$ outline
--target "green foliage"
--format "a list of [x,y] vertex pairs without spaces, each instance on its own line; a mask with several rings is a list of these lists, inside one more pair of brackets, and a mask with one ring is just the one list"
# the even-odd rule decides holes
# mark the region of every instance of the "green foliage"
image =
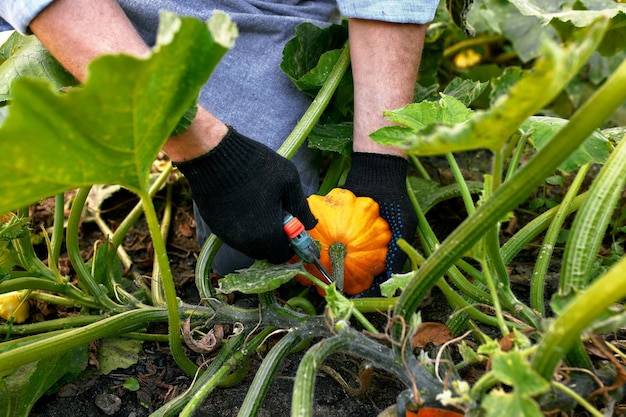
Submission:
[[[599,130],[595,130],[584,142],[577,150],[570,154],[564,162],[559,165],[558,169],[563,172],[568,173],[573,171],[583,165],[590,162],[601,164],[605,162],[609,156],[612,147],[610,143]],[[527,119],[520,127],[523,131],[532,131],[532,143],[535,148],[540,149],[548,143],[560,129],[567,124],[568,120],[559,118],[535,116]]]
[[313,96],[319,91],[336,62],[347,39],[347,27],[340,25],[332,25],[328,28],[322,29],[310,23],[304,23],[296,27],[296,36],[286,44],[283,53],[283,59],[280,67],[292,80],[298,87],[302,91]]
[[[626,297],[624,252],[616,245],[609,264],[598,274],[596,254],[609,224],[613,243],[623,243],[623,215],[614,214],[624,182],[623,143],[613,147],[624,135],[619,112],[625,100],[626,67],[624,49],[613,37],[623,38],[623,5],[606,0],[520,1],[448,1],[429,30],[414,103],[385,113],[394,124],[371,135],[380,142],[404,147],[422,176],[417,156],[445,154],[457,182],[447,185],[412,175],[407,182],[418,218],[417,243],[400,241],[411,261],[411,271],[394,275],[380,287],[386,299],[348,299],[333,285],[321,285],[327,294],[324,314],[310,315],[295,311],[274,294],[299,274],[307,275],[301,263],[276,265],[260,261],[221,280],[219,292],[259,294],[259,307],[248,310],[226,304],[214,292],[207,275],[217,239],[210,239],[200,255],[197,274],[204,299],[202,306],[189,306],[177,299],[154,207],[149,196],[149,165],[237,34],[227,17],[218,13],[207,24],[164,14],[156,49],[146,60],[120,56],[96,59],[85,85],[58,92],[74,81],[52,72],[56,65],[31,38],[13,37],[0,51],[5,60],[0,69],[11,78],[20,71],[29,75],[10,84],[5,96],[10,101],[0,133],[4,152],[0,167],[13,174],[0,178],[0,214],[71,188],[101,184],[123,186],[141,195],[161,272],[152,278],[164,290],[165,306],[149,293],[129,294],[116,256],[118,232],[85,263],[78,251],[78,223],[89,193],[85,187],[77,193],[68,223],[67,246],[79,282],[75,287],[54,268],[38,260],[29,242],[27,218],[15,217],[0,228],[0,292],[26,289],[57,303],[79,307],[85,314],[49,324],[56,330],[0,343],[0,409],[19,415],[54,384],[81,373],[85,359],[71,363],[67,358],[93,339],[104,338],[99,355],[104,372],[134,363],[141,342],[122,338],[126,332],[146,329],[148,323],[168,320],[170,347],[176,362],[191,375],[196,370],[180,347],[180,332],[190,332],[192,318],[209,338],[223,322],[237,323],[192,387],[153,415],[187,415],[272,334],[286,334],[269,353],[245,399],[244,412],[255,416],[282,359],[303,341],[320,340],[306,352],[295,379],[292,414],[311,416],[315,374],[327,355],[342,350],[370,361],[396,376],[408,389],[397,398],[399,413],[411,402],[439,400],[467,408],[469,415],[542,416],[560,363],[586,368],[590,375],[600,371],[582,348],[584,332],[605,332],[624,327],[624,311],[612,306]],[[285,48],[281,67],[300,89],[310,95],[335,93],[326,109],[314,108],[303,117],[309,145],[335,156],[327,171],[345,171],[351,150],[351,73],[327,79],[347,54],[345,26],[335,25],[322,29],[304,23]],[[562,235],[572,259],[564,264],[560,291],[553,297],[553,317],[519,300],[511,286],[507,264],[525,245],[578,209],[571,233]],[[456,363],[447,346],[439,347],[437,365],[419,363],[427,355],[408,347],[420,324],[419,305],[436,285],[456,312],[447,324],[456,335],[471,329],[476,347],[460,342],[461,363]],[[585,193],[562,202],[543,194],[538,203],[551,207],[500,245],[500,223],[545,184],[563,186],[566,174],[591,164],[604,165]],[[425,215],[446,200],[462,197],[468,217],[440,243]],[[484,182],[465,180],[453,154],[484,148],[494,153],[490,172],[483,172]],[[464,366],[487,361],[491,364],[471,388],[461,377]],[[389,322],[377,329],[361,311],[389,311]],[[455,56],[471,48],[480,60],[468,67],[456,65]],[[570,386],[582,399],[598,387],[590,376],[590,383]],[[29,325],[0,325],[4,333],[29,330]],[[537,267],[530,284],[541,286],[546,272]],[[91,208],[96,212],[106,193],[97,188]],[[24,57],[31,50],[43,64],[32,66]],[[63,230],[63,219],[55,223],[53,236]],[[136,381],[127,380],[126,389],[137,389]],[[333,187],[343,174],[332,172]],[[481,333],[487,325],[497,338]],[[446,374],[446,384],[431,373]],[[557,241],[545,239],[547,247]]]
[[0,48],[0,56],[2,60],[0,67],[0,79],[5,80],[2,84],[0,95],[0,102],[4,103],[9,102],[13,99],[13,80],[19,77],[26,77],[48,81],[53,89],[57,91],[77,84],[76,79],[60,65],[34,36],[23,36],[15,31]]
[[50,356],[44,360],[33,362],[20,368],[8,378],[1,378],[0,383],[0,410],[2,410],[2,416],[27,416],[37,400],[51,388],[61,378],[68,375],[77,375],[84,370],[87,364],[86,348],[76,348],[62,353]]
[[258,294],[274,290],[283,284],[290,281],[301,272],[301,264],[286,264],[278,265],[272,264],[266,261],[257,261],[250,267],[236,273],[229,274],[220,280],[219,286],[219,290],[225,294],[228,294],[237,291],[247,294]]
[[[0,140],[3,144],[4,157],[0,163],[0,169],[15,173],[0,179],[0,192],[4,197],[0,203],[0,213],[35,202],[42,198],[77,187],[95,184],[120,184],[136,192],[147,190],[149,169],[159,150],[182,116],[195,100],[197,93],[232,42],[221,44],[213,39],[203,23],[190,18],[185,25],[176,25],[173,16],[164,14],[164,27],[159,34],[159,45],[149,59],[140,59],[124,55],[103,57],[96,60],[89,66],[89,76],[84,85],[64,93],[55,92],[46,81],[27,78],[17,78],[12,85],[13,102],[8,116],[0,129]],[[57,169],[50,170],[49,165],[53,160]]]

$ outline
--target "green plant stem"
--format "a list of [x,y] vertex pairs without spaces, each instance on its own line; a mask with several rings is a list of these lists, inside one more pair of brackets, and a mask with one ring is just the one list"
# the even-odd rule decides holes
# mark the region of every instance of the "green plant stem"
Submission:
[[579,169],[577,174],[558,208],[557,212],[549,226],[540,249],[531,278],[531,282],[530,303],[532,308],[542,316],[545,316],[545,283],[546,275],[551,257],[557,240],[563,225],[568,215],[572,202],[576,196],[585,178],[590,165],[586,164]]
[[449,57],[456,54],[461,51],[472,47],[492,43],[500,42],[504,40],[501,35],[484,35],[464,40],[450,46],[445,49],[443,55],[445,57]]
[[[17,325],[13,324],[10,330],[12,334],[19,335],[27,335],[48,332],[56,330],[73,328],[82,326],[93,323],[106,318],[104,315],[75,315],[73,316],[57,319],[52,319],[41,322]],[[0,325],[0,333],[5,334],[9,331],[9,325],[5,324]]]
[[151,308],[145,308],[125,312],[114,315],[85,326],[67,331],[57,335],[43,339],[17,349],[0,353],[0,373],[16,368],[25,364],[43,359],[47,357],[90,342],[99,339],[113,335],[117,335],[145,327],[148,323],[164,321],[168,315],[163,309]]
[[572,398],[581,406],[586,410],[594,417],[604,417],[605,415],[598,410],[576,392],[565,385],[560,383],[556,381],[551,381],[551,385],[556,389],[564,393]]
[[527,131],[521,132],[520,138],[516,142],[515,150],[509,163],[507,171],[505,177],[505,182],[513,175],[518,168],[528,140],[532,133],[532,128]]
[[430,180],[432,179],[422,164],[419,160],[415,155],[409,155],[409,159],[411,162],[423,179]]
[[77,306],[83,306],[93,308],[98,308],[102,306],[95,298],[85,294],[71,284],[59,284],[46,279],[30,277],[21,277],[8,280],[0,283],[0,293],[3,293],[11,291],[18,291],[24,289],[39,290],[51,292],[64,295],[74,300],[77,304]]
[[[498,327],[500,324],[498,320],[492,316],[484,313],[469,304],[465,299],[455,292],[451,286],[444,280],[439,280],[436,285],[442,292],[452,307],[458,312],[453,315],[457,316],[460,311],[466,313],[469,317],[489,326]],[[460,326],[453,322],[454,316],[447,324],[453,334],[459,334],[461,331]],[[509,328],[527,329],[527,327],[516,323],[505,321],[505,325]],[[462,322],[466,322],[465,318]]]
[[54,304],[58,306],[71,307],[81,307],[86,305],[72,298],[64,297],[58,295],[36,291],[32,291],[28,298],[34,300],[42,301],[47,304]]
[[124,338],[136,340],[156,342],[160,342],[167,343],[169,338],[168,334],[156,334],[137,332],[128,332],[123,335]]
[[446,153],[446,156],[454,177],[459,187],[461,194],[462,199],[464,203],[468,215],[472,213],[475,209],[472,197],[469,189],[461,171],[452,153]]
[[487,286],[492,296],[492,302],[494,307],[495,315],[498,325],[503,336],[506,336],[509,332],[505,322],[500,303],[500,299],[492,274],[491,269],[487,261],[484,260],[480,262],[483,266],[483,273],[486,279]]
[[300,334],[293,328],[275,344],[264,358],[247,392],[237,416],[244,417],[256,416],[279,367],[284,357],[291,352],[294,347],[299,343],[302,338]]
[[[423,211],[419,205],[409,181],[407,181],[407,186],[409,190],[409,196],[418,219],[418,232],[422,245],[427,256],[430,256],[440,244],[434,232],[430,226]],[[489,303],[491,299],[489,295],[477,286],[469,282],[453,264],[447,272],[453,282],[462,292],[478,302],[485,303]],[[413,252],[417,262],[420,266],[426,260],[407,245],[402,244],[401,247],[406,253]]]
[[[111,237],[111,241],[114,247],[116,248],[120,246],[128,232],[141,216],[143,212],[143,205],[141,200],[130,212],[119,225]],[[153,197],[162,187],[172,172],[173,168],[170,162],[168,163],[152,185],[149,190],[150,197]]]
[[[19,265],[26,269],[28,275],[35,275],[35,274],[52,282],[61,283],[58,276],[39,259],[35,253],[29,235],[15,240],[14,239],[13,244],[18,253]],[[15,271],[11,271],[10,274],[12,277],[15,273]]]
[[316,373],[326,357],[336,351],[348,348],[351,340],[341,335],[336,336],[324,339],[313,346],[305,353],[299,365],[296,375],[293,391],[291,413],[291,417],[312,417],[312,403]]
[[277,152],[288,159],[292,158],[295,153],[305,140],[313,128],[328,105],[333,95],[350,64],[350,53],[348,41],[346,42],[343,51],[312,103],[286,139],[280,147]]
[[211,272],[211,267],[213,260],[222,244],[222,240],[212,233],[204,243],[201,250],[196,263],[195,278],[196,287],[198,288],[201,298],[206,299],[217,296],[212,284],[210,276]]
[[[165,305],[166,301],[164,300],[161,282],[161,274],[158,259],[155,257],[153,264],[151,291],[152,301],[154,305]],[[171,223],[172,213],[172,184],[168,184],[166,187],[166,196],[165,207],[162,219],[161,220],[160,232],[161,238],[166,243]]]
[[532,361],[532,368],[546,379],[550,380],[560,360],[580,338],[582,332],[612,305],[626,298],[626,257],[622,257],[609,271],[595,281],[569,303],[557,318],[550,323],[538,345],[535,356]]
[[325,174],[317,194],[321,195],[325,195],[338,185],[349,167],[349,163],[350,159],[342,154],[336,153],[332,157],[330,164]]
[[355,309],[363,313],[381,312],[384,313],[395,307],[398,297],[384,298],[378,297],[373,298],[360,298],[350,299]]
[[[395,313],[408,320],[426,295],[428,291],[443,275],[455,261],[465,254],[488,230],[506,214],[525,200],[531,192],[545,180],[567,156],[573,152],[580,144],[620,106],[626,97],[626,90],[622,89],[626,82],[626,61],[618,68],[595,93],[571,118],[568,124],[563,127],[548,144],[544,147],[505,184],[501,187],[481,206],[447,237],[447,238],[427,260],[417,273],[417,277],[409,285],[401,295]],[[395,337],[400,337],[402,329],[397,324],[393,332]]]
[[340,242],[334,242],[329,246],[328,251],[331,263],[332,275],[337,287],[342,292],[344,288],[344,261],[347,254],[347,246]]
[[166,247],[161,235],[160,227],[157,219],[157,215],[149,192],[145,192],[140,195],[143,205],[145,215],[151,235],[154,248],[154,252],[160,266],[161,278],[161,282],[165,296],[168,319],[168,324],[170,348],[173,357],[178,365],[189,375],[194,375],[197,370],[197,366],[186,356],[181,344],[181,332],[179,306],[176,290],[168,259]]
[[622,194],[626,180],[626,140],[622,139],[615,148],[590,186],[588,199],[584,202],[575,218],[570,231],[563,256],[563,263],[559,288],[560,294],[566,294],[572,290],[578,290],[586,287],[593,275],[592,272],[597,254],[604,238],[609,221]]
[[54,222],[51,243],[51,247],[50,260],[54,265],[58,265],[59,258],[64,235],[64,222],[65,218],[64,213],[64,194],[60,193],[55,196],[55,203]]
[[187,397],[188,401],[179,416],[191,416],[207,395],[219,386],[220,381],[228,377],[234,368],[249,356],[250,353],[255,351],[276,328],[271,327],[267,327],[263,329],[246,344],[241,349],[236,345],[232,347],[228,346],[221,347],[228,353],[227,359],[221,362],[219,367],[211,365],[214,369],[207,369],[203,375],[197,382],[197,386],[192,394]]
[[[517,254],[542,232],[547,229],[560,209],[560,205],[548,210],[534,218],[507,241],[500,249],[505,264],[510,263]],[[585,191],[573,199],[568,208],[565,215],[569,215],[578,210],[589,193]]]
[[[99,212],[96,212],[94,218],[95,223],[97,224],[100,230],[106,238],[110,239],[114,234],[113,232],[102,218]],[[132,267],[133,261],[123,247],[121,245],[117,247],[117,254],[124,268],[124,270],[128,270]]]
[[84,285],[89,293],[105,308],[110,311],[121,311],[122,307],[111,300],[97,282],[83,261],[80,253],[80,249],[78,240],[80,223],[84,205],[90,191],[90,187],[83,187],[77,191],[68,220],[67,227],[66,243],[68,255],[79,278],[79,284]]

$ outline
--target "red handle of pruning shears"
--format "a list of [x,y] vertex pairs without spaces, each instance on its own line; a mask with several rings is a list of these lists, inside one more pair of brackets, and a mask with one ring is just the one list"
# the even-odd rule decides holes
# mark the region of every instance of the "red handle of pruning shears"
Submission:
[[283,221],[283,228],[296,254],[306,263],[313,263],[322,274],[330,285],[333,281],[333,280],[330,274],[324,267],[319,260],[320,252],[318,247],[314,240],[306,230],[304,226],[299,219],[290,214],[286,214]]

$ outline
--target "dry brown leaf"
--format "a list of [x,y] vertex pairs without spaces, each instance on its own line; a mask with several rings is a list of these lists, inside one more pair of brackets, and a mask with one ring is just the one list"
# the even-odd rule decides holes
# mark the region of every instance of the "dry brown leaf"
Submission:
[[413,348],[425,348],[429,343],[434,345],[439,346],[453,339],[453,335],[451,331],[445,324],[436,322],[423,322],[416,331],[411,344]]

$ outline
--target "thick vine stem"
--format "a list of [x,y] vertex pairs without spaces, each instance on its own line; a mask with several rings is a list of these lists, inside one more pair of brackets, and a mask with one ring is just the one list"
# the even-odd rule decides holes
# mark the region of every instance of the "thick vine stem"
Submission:
[[140,195],[144,207],[144,211],[150,232],[154,248],[155,257],[160,265],[161,283],[165,297],[168,316],[168,324],[170,347],[173,356],[176,362],[187,374],[192,375],[197,371],[197,367],[186,355],[182,348],[179,303],[167,254],[166,246],[161,234],[160,226],[158,222],[156,212],[149,192],[145,192]]
[[239,417],[255,416],[257,414],[283,358],[300,342],[301,338],[300,333],[293,331],[289,331],[286,335],[281,338],[270,350],[264,358],[245,397],[238,414]]
[[342,78],[349,66],[350,62],[350,53],[348,41],[346,43],[344,49],[317,95],[307,110],[280,147],[277,152],[281,155],[289,159],[293,156],[305,140],[317,122],[328,105]]
[[[497,222],[507,213],[523,202],[531,192],[545,180],[558,166],[571,153],[605,120],[620,106],[626,97],[626,91],[622,88],[626,81],[626,63],[624,61],[614,73],[596,92],[571,118],[568,124],[563,127],[548,144],[536,153],[532,159],[504,184],[482,205],[458,227],[457,227],[427,260],[417,273],[417,277],[412,281],[401,295],[395,311],[399,315],[407,319],[412,315],[435,282],[440,279],[453,263],[462,256]],[[399,336],[401,329],[397,327],[393,330],[395,336]]]
[[106,337],[140,329],[150,322],[163,321],[167,318],[166,310],[154,308],[144,308],[125,312],[100,320],[88,325],[57,334],[21,347],[17,349],[0,353],[0,373],[13,369],[31,362],[37,361],[60,352]]
[[558,237],[570,209],[572,202],[582,185],[591,164],[588,163],[580,168],[561,203],[557,212],[547,231],[540,250],[531,278],[531,295],[530,299],[531,307],[538,312],[539,316],[545,316],[545,283],[546,275],[551,257]]
[[331,262],[332,273],[334,280],[335,278],[336,285],[339,290],[343,290],[344,284],[344,261],[347,255],[347,246],[340,242],[334,242],[330,245],[328,250]]
[[626,298],[626,257],[622,257],[608,272],[594,282],[569,303],[561,313],[547,328],[538,346],[536,354],[532,362],[533,369],[545,378],[550,380],[562,356],[579,340],[582,333],[589,325],[612,305]]
[[68,220],[66,242],[68,255],[79,278],[79,283],[85,286],[90,294],[93,295],[98,302],[109,311],[122,311],[123,307],[113,302],[104,291],[102,287],[98,284],[92,274],[86,266],[80,254],[78,238],[80,221],[84,205],[89,194],[91,187],[85,187],[78,190],[75,196],[74,202]]

